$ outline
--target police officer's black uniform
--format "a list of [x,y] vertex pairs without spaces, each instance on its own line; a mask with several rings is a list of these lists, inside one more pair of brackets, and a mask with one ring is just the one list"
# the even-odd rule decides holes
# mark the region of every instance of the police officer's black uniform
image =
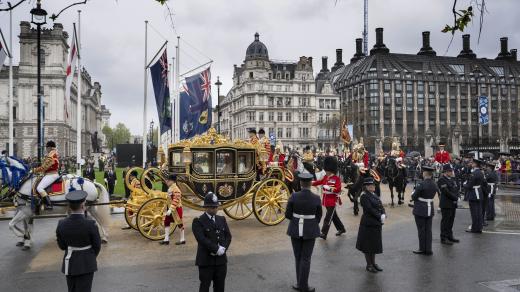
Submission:
[[[65,251],[62,267],[62,271],[66,276],[68,288],[68,292],[89,292],[91,289],[94,273],[97,269],[97,265],[96,258],[100,251],[101,247],[101,241],[97,225],[93,220],[86,219],[84,213],[72,213],[66,218],[59,221],[56,231],[58,247]],[[86,200],[87,193],[79,190],[70,192],[66,195],[66,199],[73,204],[78,204]]]
[[454,242],[459,242],[459,240],[454,238],[452,230],[457,207],[458,195],[458,189],[457,184],[454,178],[447,175],[446,173],[453,171],[453,170],[450,164],[443,164],[443,175],[438,179],[437,184],[440,191],[439,202],[439,207],[441,208],[441,212],[442,216],[440,228],[441,230],[440,235],[441,239],[441,243],[450,245]]
[[482,233],[483,225],[482,201],[484,194],[483,188],[485,183],[485,179],[483,174],[479,167],[482,163],[482,161],[475,159],[473,160],[476,165],[473,169],[470,177],[464,186],[469,204],[472,222],[471,229],[465,231],[475,233]]
[[104,176],[105,181],[106,179],[106,185],[108,189],[109,194],[112,195],[114,194],[114,189],[117,179],[117,175],[115,171],[111,168],[110,170],[105,171]]
[[[225,280],[227,272],[227,258],[226,253],[229,248],[232,237],[226,221],[225,217],[216,215],[212,216],[207,213],[203,213],[202,215],[194,219],[192,225],[192,230],[198,244],[196,259],[196,264],[199,269],[199,273],[200,285],[199,292],[208,292],[212,281],[213,282],[213,292],[225,292]],[[206,196],[204,200],[204,207],[218,206],[218,201],[216,195],[210,192]],[[217,255],[220,247],[225,248],[225,252],[221,255]]]
[[[320,197],[313,193],[308,189],[303,189],[299,192],[293,193],[288,201],[285,216],[290,222],[287,231],[287,235],[291,237],[291,241],[295,258],[297,285],[293,287],[301,291],[315,291],[308,286],[308,278],[310,270],[311,259],[316,238],[320,236],[319,222],[322,216],[322,211]],[[311,181],[314,177],[310,174],[299,174],[300,181]]]
[[485,218],[489,221],[493,221],[495,217],[495,199],[496,191],[498,187],[498,176],[495,170],[495,165],[492,163],[488,163],[489,171],[486,175],[486,177],[488,188],[488,201]]
[[[430,177],[417,184],[412,196],[412,200],[414,201],[413,212],[418,232],[419,244],[419,250],[414,251],[414,253],[419,254],[432,255],[432,221],[434,214],[434,208],[433,199],[436,193],[439,193],[438,187]],[[423,166],[421,171],[433,172],[434,168],[427,166]]]

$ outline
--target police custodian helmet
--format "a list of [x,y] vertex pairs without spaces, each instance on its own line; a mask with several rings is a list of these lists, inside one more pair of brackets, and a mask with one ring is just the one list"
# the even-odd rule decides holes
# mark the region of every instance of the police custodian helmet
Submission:
[[218,207],[218,199],[216,195],[212,192],[208,192],[205,197],[203,207]]
[[338,163],[336,158],[332,156],[326,156],[323,163],[323,170],[331,172],[336,173],[338,169]]

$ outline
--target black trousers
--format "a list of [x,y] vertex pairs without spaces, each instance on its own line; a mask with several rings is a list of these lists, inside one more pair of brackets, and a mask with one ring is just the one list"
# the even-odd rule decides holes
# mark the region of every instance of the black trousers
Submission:
[[91,290],[94,273],[90,273],[86,274],[72,276],[68,275],[67,274],[66,278],[68,289],[69,292],[90,292]]
[[115,185],[113,184],[108,184],[108,189],[109,195],[113,195],[114,193],[114,189]]
[[212,281],[213,283],[213,292],[225,292],[225,280],[227,272],[227,265],[226,265],[210,266],[199,266],[199,277],[200,283],[199,292],[208,292]]
[[496,216],[495,211],[495,197],[493,196],[489,198],[488,201],[486,213],[486,220],[494,220],[495,216]]
[[442,208],[441,211],[442,216],[441,223],[440,227],[441,231],[440,235],[441,239],[453,239],[453,234],[452,230],[454,222],[456,212],[456,208]]
[[336,207],[326,207],[326,214],[323,223],[321,231],[322,234],[327,235],[332,222],[333,222],[336,229],[336,230],[341,231],[345,230],[345,228],[339,217],[338,218]]
[[427,217],[415,216],[415,220],[418,232],[419,244],[419,250],[425,252],[432,252],[432,221],[433,217]]
[[482,215],[482,220],[483,224],[485,223],[484,220],[486,217],[487,208],[489,204],[489,199],[487,194],[483,194],[483,198],[480,200],[482,205],[481,207]]
[[311,259],[315,242],[315,239],[291,238],[291,241],[295,258],[296,275],[298,287],[303,291],[306,291],[308,288],[308,276],[309,278]]
[[483,219],[482,208],[482,204],[479,199],[479,201],[469,201],[469,205],[471,217],[472,222],[471,231],[476,232],[481,232],[483,228]]

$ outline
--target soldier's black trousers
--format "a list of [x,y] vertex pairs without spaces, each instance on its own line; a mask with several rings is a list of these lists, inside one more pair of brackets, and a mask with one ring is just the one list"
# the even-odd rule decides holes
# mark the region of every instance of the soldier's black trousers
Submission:
[[71,276],[66,276],[67,283],[68,289],[69,292],[90,292],[91,290],[94,273],[89,273],[87,274]]
[[488,199],[488,203],[486,213],[486,220],[494,220],[495,216],[496,216],[495,211],[495,197],[493,196]]
[[425,252],[432,252],[432,218],[434,217],[427,217],[415,216],[415,220],[418,232],[419,244],[419,250]]
[[339,217],[338,218],[336,207],[326,207],[326,214],[323,223],[321,231],[322,234],[327,235],[330,227],[331,226],[331,222],[334,223],[335,229],[339,231],[343,231],[346,229],[345,228]]
[[225,280],[227,272],[227,265],[219,265],[217,266],[199,266],[199,277],[200,283],[199,292],[208,292],[212,281],[213,283],[213,292],[225,292]]
[[453,239],[453,234],[452,230],[454,222],[454,220],[456,212],[456,208],[442,208],[441,211],[442,216],[441,223],[440,227],[441,231],[440,235],[441,239]]
[[484,218],[486,218],[486,214],[489,203],[489,199],[487,194],[484,194],[485,199],[480,200],[482,205],[481,207],[482,215],[482,221],[484,225]]
[[308,288],[308,276],[309,278],[311,259],[315,242],[315,239],[309,239],[305,240],[300,238],[291,238],[291,241],[295,258],[295,262],[297,283],[301,291],[306,291]]
[[480,201],[479,201],[469,201],[469,205],[472,223],[471,230],[473,232],[481,232],[483,228],[482,204]]
[[113,195],[114,193],[114,189],[115,185],[113,184],[108,184],[108,189],[109,195]]

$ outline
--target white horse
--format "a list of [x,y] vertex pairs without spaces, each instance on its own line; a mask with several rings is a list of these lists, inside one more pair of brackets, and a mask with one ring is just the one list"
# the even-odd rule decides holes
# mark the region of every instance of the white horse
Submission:
[[[45,214],[65,214],[68,210],[65,196],[72,187],[77,190],[85,190],[88,194],[86,201],[86,212],[95,220],[100,231],[101,238],[104,243],[108,242],[108,234],[105,227],[108,223],[110,218],[110,206],[105,204],[109,202],[109,195],[104,186],[98,183],[72,175],[61,175],[64,182],[64,193],[60,195],[54,195],[50,196],[51,201],[54,205],[53,210],[44,210]],[[17,236],[24,239],[16,244],[23,247],[24,250],[30,249],[32,243],[31,239],[31,235],[33,228],[33,219],[34,213],[32,204],[34,203],[33,190],[33,185],[36,179],[35,175],[31,173],[27,179],[21,185],[18,190],[11,191],[16,209],[16,214],[9,223],[9,229]],[[100,206],[90,205],[93,203],[106,203]],[[2,172],[0,172],[0,186],[2,181]]]

